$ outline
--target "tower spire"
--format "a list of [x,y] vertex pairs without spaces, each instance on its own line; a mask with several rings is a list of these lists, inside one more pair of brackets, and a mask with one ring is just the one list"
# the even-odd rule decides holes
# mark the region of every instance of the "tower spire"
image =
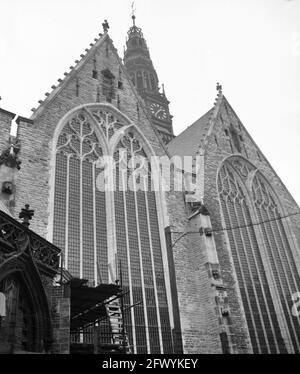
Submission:
[[154,124],[157,128],[165,144],[173,138],[172,117],[169,112],[169,102],[166,97],[164,87],[162,94],[160,91],[158,77],[152,62],[147,44],[142,32],[141,28],[137,27],[135,23],[135,16],[134,1],[131,7],[132,9],[131,16],[133,24],[127,33],[126,48],[124,55],[124,65],[132,81],[138,92],[145,101],[147,105]]

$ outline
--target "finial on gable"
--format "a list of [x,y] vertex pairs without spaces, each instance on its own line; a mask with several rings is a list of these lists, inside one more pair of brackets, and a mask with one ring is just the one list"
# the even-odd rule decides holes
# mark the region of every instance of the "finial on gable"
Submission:
[[30,224],[29,221],[30,220],[31,220],[34,215],[34,211],[33,209],[29,209],[30,205],[29,204],[25,204],[25,208],[22,208],[20,213],[19,214],[19,218],[22,219],[23,219],[22,224],[28,228]]
[[103,30],[106,34],[107,33],[109,28],[109,24],[108,24],[107,20],[103,20],[105,21],[102,23]]
[[222,85],[219,84],[219,81],[216,86],[216,89],[220,95],[222,92]]

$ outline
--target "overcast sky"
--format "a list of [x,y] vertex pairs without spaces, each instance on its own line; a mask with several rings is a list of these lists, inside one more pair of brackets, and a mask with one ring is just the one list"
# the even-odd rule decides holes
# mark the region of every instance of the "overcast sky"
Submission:
[[[213,106],[216,93],[215,85],[218,80],[223,86],[223,92],[251,135],[299,204],[300,198],[300,0],[136,0],[136,25],[141,27],[147,42],[160,82],[165,84],[166,95],[171,102],[170,109],[173,115],[174,132],[178,134]],[[0,95],[2,99],[0,106],[19,115],[30,117],[30,109],[38,106],[37,101],[45,98],[44,93],[51,91],[51,87],[74,63],[102,29],[102,20],[107,19],[110,25],[109,34],[122,58],[126,34],[131,24],[131,0],[0,0]]]

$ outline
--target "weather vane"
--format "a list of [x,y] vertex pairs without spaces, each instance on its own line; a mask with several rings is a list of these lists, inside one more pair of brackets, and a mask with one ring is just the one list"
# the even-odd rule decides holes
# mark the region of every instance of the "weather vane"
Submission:
[[135,26],[135,17],[136,19],[135,15],[136,7],[135,9],[135,4],[136,3],[132,2],[131,6],[132,12],[131,10],[131,15],[133,22],[133,26]]

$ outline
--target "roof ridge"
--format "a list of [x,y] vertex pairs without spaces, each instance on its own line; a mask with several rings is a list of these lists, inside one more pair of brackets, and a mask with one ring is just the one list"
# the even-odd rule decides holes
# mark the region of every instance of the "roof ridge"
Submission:
[[205,135],[203,141],[203,146],[204,148],[207,142],[207,137],[211,134],[213,127],[215,123],[215,119],[217,118],[221,105],[223,101],[223,97],[225,100],[225,96],[223,94],[221,88],[218,92],[217,96],[215,99],[212,114],[211,112],[210,117],[208,121],[209,123],[209,129]]
[[29,118],[33,120],[40,114],[45,105],[51,101],[69,80],[71,76],[73,76],[74,71],[80,69],[83,64],[86,60],[91,55],[93,50],[99,46],[108,37],[109,39],[108,32],[103,33],[105,34],[99,33],[99,38],[94,38],[95,43],[90,43],[90,48],[85,48],[85,53],[80,55],[81,59],[79,60],[75,59],[75,66],[70,66],[70,72],[64,72],[65,77],[63,79],[59,78],[58,81],[58,85],[51,85],[52,90],[51,93],[47,92],[45,93],[46,99],[37,101],[40,105],[39,104],[38,108],[32,108],[33,114]]
[[207,136],[211,133],[214,122],[218,114],[222,101],[223,97],[224,97],[221,90],[219,90],[212,109],[211,108],[211,112],[209,115],[208,121],[207,121],[210,125],[208,132],[204,135],[204,139],[200,139],[199,145],[195,155],[196,156],[198,155],[203,156],[205,151],[205,145]]

